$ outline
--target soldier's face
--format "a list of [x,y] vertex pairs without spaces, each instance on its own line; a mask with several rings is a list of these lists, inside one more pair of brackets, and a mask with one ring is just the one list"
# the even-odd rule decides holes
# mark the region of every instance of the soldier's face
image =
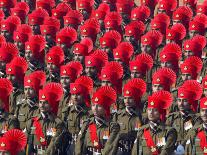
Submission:
[[178,98],[177,101],[178,107],[180,111],[185,111],[190,109],[190,105],[187,100],[187,99]]
[[147,111],[147,113],[149,121],[158,121],[160,118],[160,114],[157,108],[148,108]]
[[10,32],[6,31],[1,31],[1,35],[3,35],[5,37],[6,41],[10,41],[12,37],[12,34]]
[[33,60],[33,53],[29,50],[25,50],[25,57],[28,62],[31,62],[29,61]]
[[110,81],[102,80],[101,82],[101,86],[112,86],[112,85]]
[[192,78],[190,74],[182,73],[182,75],[181,76],[183,81],[189,80],[193,79]]
[[93,113],[95,117],[104,117],[105,115],[105,109],[103,108],[104,107],[98,104],[92,104],[92,107],[91,108]]
[[189,34],[190,38],[192,38],[196,35],[200,33],[196,32],[198,31],[192,30],[188,32],[190,33]]
[[207,89],[205,89],[204,88],[203,93],[205,96],[206,98],[207,96]]
[[40,27],[37,25],[31,25],[31,27],[34,35],[35,34],[40,34]]
[[63,88],[69,88],[70,82],[70,78],[67,76],[61,76],[60,78],[60,82]]
[[174,40],[166,39],[166,44],[172,43],[173,41]]
[[45,113],[46,112],[50,112],[51,110],[51,108],[48,102],[43,100],[40,100],[39,103],[39,108],[41,112]]
[[124,103],[126,107],[135,107],[136,105],[135,100],[131,97],[124,97]]
[[141,73],[135,70],[132,70],[131,73],[131,78],[142,78],[143,77]]
[[0,71],[5,71],[6,67],[6,63],[2,61],[0,61]]
[[23,43],[18,41],[19,42],[15,41],[14,43],[18,49],[20,51],[24,50],[24,44]]
[[111,51],[109,47],[101,47],[101,50],[105,51],[106,53],[110,53],[110,51]]
[[149,45],[145,45],[141,44],[141,48],[142,52],[150,53],[151,51],[151,47]]
[[83,63],[84,59],[84,56],[76,53],[75,52],[73,60],[75,61],[79,61],[79,62]]
[[200,109],[201,120],[202,119],[204,123],[207,123],[207,109],[205,108],[204,108]]
[[24,92],[26,100],[27,99],[31,99],[36,97],[36,94],[34,89],[30,87],[24,87]]
[[122,60],[118,58],[114,58],[114,61],[117,62],[123,66],[124,65]]
[[54,73],[58,72],[58,68],[55,64],[51,63],[47,63],[47,68],[50,73]]
[[152,91],[153,93],[164,89],[162,85],[158,84],[152,84]]
[[84,101],[83,95],[79,94],[72,94],[71,97],[72,103],[75,104],[82,104]]
[[180,23],[182,23],[178,20],[173,20],[173,25]]
[[184,51],[184,57],[187,58],[194,55],[192,51]]
[[86,75],[93,78],[94,77],[97,75],[97,71],[96,71],[95,67],[87,67],[89,66],[85,67],[85,71]]
[[166,11],[162,9],[158,9],[158,14],[163,13],[164,13],[165,15]]
[[173,67],[172,63],[170,62],[161,62],[161,66],[162,68],[167,67],[172,69]]
[[17,81],[16,76],[9,74],[7,74],[7,79],[11,81],[13,85],[16,84],[16,79]]
[[67,51],[67,47],[66,44],[61,43],[60,45],[59,43],[56,45],[60,47],[64,50],[62,51]]

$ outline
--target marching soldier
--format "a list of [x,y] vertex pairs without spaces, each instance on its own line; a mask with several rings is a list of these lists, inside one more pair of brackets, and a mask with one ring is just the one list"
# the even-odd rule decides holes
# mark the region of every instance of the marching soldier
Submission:
[[26,73],[27,75],[35,71],[42,70],[43,72],[45,65],[44,67],[45,63],[44,61],[45,57],[44,48],[45,48],[46,42],[43,36],[39,35],[32,35],[34,36],[30,36],[29,41],[28,40],[25,44],[25,59],[27,60],[28,68],[27,72]]
[[128,68],[130,59],[132,56],[134,52],[134,49],[131,43],[127,42],[121,42],[113,51],[113,55],[114,61],[118,62],[119,63],[123,66],[124,71],[123,82],[125,83],[130,77],[129,69]]
[[200,114],[202,121],[202,123],[198,125],[193,127],[189,132],[186,143],[185,148],[185,155],[193,155],[200,154],[205,155],[207,153],[206,140],[206,133],[207,125],[206,127],[207,119],[207,98],[205,97],[200,100]]
[[64,62],[64,52],[61,47],[57,46],[53,46],[55,47],[50,48],[49,52],[46,55],[46,73],[47,77],[46,81],[49,82],[59,82],[60,78],[60,68],[62,64],[63,66]]
[[85,56],[87,56],[92,52],[93,48],[93,43],[91,39],[89,38],[84,38],[79,42],[81,43],[78,43],[74,44],[73,49],[73,55],[74,53],[73,60],[75,61],[79,61],[83,66],[84,64]]
[[[85,121],[78,136],[77,142],[75,146],[75,155],[83,155],[104,154],[110,154],[106,152],[112,147],[111,143],[112,143],[114,139],[114,135],[117,134],[117,130],[118,128],[114,125],[110,124],[110,107],[112,103],[116,102],[116,93],[114,89],[108,86],[103,86],[98,89],[93,95],[91,109],[92,107],[93,116]],[[109,140],[109,136],[110,134],[110,138]]]
[[178,77],[179,75],[179,60],[181,60],[182,56],[182,50],[180,46],[178,44],[174,43],[167,43],[161,51],[159,55],[159,59],[161,62],[161,66],[162,68],[165,67],[171,68],[176,74]]
[[[43,36],[44,37],[46,41],[46,45],[45,49],[46,53],[54,46],[55,46],[56,33],[60,30],[60,21],[57,19],[53,17],[46,17],[45,16],[43,25],[40,25],[41,36],[42,34]],[[39,0],[38,2],[40,2]]]
[[131,43],[132,44],[134,48],[134,52],[133,54],[134,56],[140,53],[141,49],[140,50],[140,45],[141,35],[143,35],[145,31],[145,26],[143,22],[141,21],[132,21],[132,22],[125,26],[125,31],[124,40]]
[[23,25],[18,25],[16,31],[14,33],[13,37],[14,43],[18,49],[19,51],[20,56],[22,56],[23,57],[25,53],[25,42],[29,40],[29,38],[32,34],[32,30],[30,26],[25,24],[21,24]]
[[90,112],[90,96],[89,96],[92,91],[93,87],[93,83],[92,79],[86,76],[82,76],[78,78],[77,78],[75,82],[70,84],[70,89],[71,97],[70,102],[68,102],[62,110],[62,119],[67,125],[68,132],[71,134],[72,139],[70,143],[70,147],[68,149],[68,154],[74,154],[74,150],[76,143],[78,135],[78,134],[80,131],[84,121],[91,115]]
[[203,97],[207,97],[207,75],[205,77],[204,76],[202,80],[203,90]]
[[[117,102],[115,102],[114,101],[113,106],[111,106],[112,114],[118,110],[119,109],[123,109],[125,107],[123,102],[122,95],[122,82],[123,72],[123,68],[118,62],[112,61],[111,62],[107,62],[103,68],[102,67],[100,79],[101,79],[101,86],[110,86],[114,88],[118,96],[117,98]],[[113,71],[112,69],[113,67]]]
[[9,109],[9,96],[12,92],[13,89],[12,84],[8,79],[3,78],[1,79],[0,80],[0,136],[4,135],[7,131],[14,128],[18,128],[19,130],[19,122],[17,118],[7,112]]
[[169,43],[175,43],[179,45],[181,49],[182,45],[182,43],[184,39],[186,36],[186,29],[184,25],[180,23],[176,23],[178,24],[174,24],[170,29],[169,27],[166,31],[166,46]]
[[143,79],[135,78],[130,80],[125,84],[125,85],[123,89],[124,103],[126,107],[125,109],[121,110],[118,111],[117,114],[114,114],[113,121],[118,123],[120,127],[120,131],[118,133],[114,142],[114,148],[115,154],[120,155],[130,155],[134,142],[136,138],[137,132],[141,126],[142,124],[142,116],[141,114],[142,110],[141,99],[142,95],[146,92],[146,84]]
[[196,80],[198,79],[198,75],[199,75],[203,66],[202,60],[198,57],[196,56],[192,56],[188,58],[184,60],[185,61],[181,64],[180,65],[180,70],[181,72],[179,80],[177,82],[177,87],[181,85],[187,80]]
[[200,84],[195,80],[187,80],[182,86],[178,88],[178,95],[177,104],[179,111],[175,112],[172,113],[167,116],[166,125],[172,126],[176,129],[178,133],[178,137],[176,143],[176,147],[177,147],[176,151],[179,152],[179,150],[183,150],[180,152],[184,153],[184,149],[186,141],[186,137],[190,129],[200,123],[201,121],[198,117],[194,111],[196,111],[197,110],[198,102],[202,94],[202,88]]
[[11,62],[14,57],[18,56],[19,53],[17,48],[14,44],[10,43],[3,42],[1,43],[0,52],[0,65],[1,63],[0,68],[0,78],[6,78],[6,64]]
[[70,100],[70,95],[71,97],[70,90],[70,83],[73,83],[77,77],[79,77],[82,73],[83,68],[80,62],[76,61],[71,61],[71,62],[65,65],[62,65],[60,69],[60,82],[63,88],[64,94],[60,102],[59,103],[58,112],[58,116],[61,117],[62,111],[63,108],[66,107]]
[[23,93],[23,83],[24,77],[28,67],[25,59],[21,57],[15,57],[10,63],[6,65],[6,69],[7,79],[8,79],[12,82],[13,86],[13,91],[10,95],[9,104],[9,112],[12,114],[14,114],[16,107],[18,101],[20,101]]
[[0,154],[17,155],[23,154],[24,152],[25,147],[27,143],[27,138],[25,134],[25,133],[20,130],[16,129],[12,129],[10,130],[6,133],[5,134],[4,136],[0,138],[0,144],[1,142],[0,149]]
[[101,46],[99,46],[101,50],[105,51],[108,55],[108,59],[111,61],[113,61],[113,49],[115,49],[121,41],[121,37],[120,33],[114,30],[110,30],[112,31],[109,31],[105,33],[104,34],[100,39],[99,41],[100,45]]
[[137,139],[135,140],[132,152],[132,155],[140,155],[145,154],[154,155],[158,154],[162,155],[167,154],[173,154],[174,150],[174,146],[177,139],[177,133],[175,129],[171,127],[165,126],[164,121],[166,113],[166,109],[169,108],[170,104],[171,104],[173,99],[170,93],[166,91],[159,91],[154,93],[153,92],[152,96],[149,96],[148,101],[148,106],[147,113],[149,121],[149,124],[142,126],[138,131],[137,135]]
[[67,14],[65,14],[67,15],[63,17],[64,19],[64,27],[71,27],[75,29],[76,30],[78,30],[79,27],[83,21],[83,15],[77,10],[69,10]]
[[[64,123],[57,117],[56,116],[57,112],[58,104],[63,94],[63,91],[61,85],[57,83],[48,83],[43,89],[39,91],[39,113],[35,116],[34,116],[29,120],[27,122],[27,126],[26,130],[28,137],[27,155],[34,153],[38,155],[42,154],[46,154],[46,152],[54,152],[54,154],[58,155],[62,154],[66,154],[66,149],[68,145],[69,137],[66,130]],[[59,141],[56,140],[59,139]]]
[[11,16],[10,16],[6,19],[1,21],[1,36],[2,34],[5,38],[7,42],[13,42],[13,34],[17,27],[17,26],[21,24],[21,21],[19,17],[17,16],[13,16],[15,15]]
[[100,73],[101,75],[101,70],[105,65],[108,61],[108,55],[103,51],[98,49],[88,56],[85,57],[85,74],[93,79],[94,83],[94,85],[97,89],[101,84],[101,83],[99,79]]
[[18,102],[17,103],[15,111],[15,115],[18,119],[20,123],[20,129],[22,130],[26,130],[26,124],[29,119],[36,113],[37,113],[38,105],[38,97],[39,89],[41,89],[45,83],[46,81],[46,76],[44,72],[40,71],[36,71],[32,73],[31,74],[24,77],[24,97]]
[[47,11],[45,9],[41,8],[37,8],[37,9],[31,12],[28,16],[28,23],[31,27],[34,35],[38,35],[41,34],[40,29],[40,24],[41,26],[44,22],[44,19],[47,17],[49,17],[49,15]]
[[66,27],[62,29],[57,33],[56,38],[56,45],[62,48],[64,52],[65,58],[65,64],[71,61],[72,59],[72,52],[71,48],[73,44],[77,41],[77,34],[76,30],[71,27]]
[[90,1],[84,0],[78,0],[76,6],[77,4],[77,10],[82,13],[84,20],[83,18],[84,21],[89,18],[92,12],[94,4],[94,0],[88,0]]

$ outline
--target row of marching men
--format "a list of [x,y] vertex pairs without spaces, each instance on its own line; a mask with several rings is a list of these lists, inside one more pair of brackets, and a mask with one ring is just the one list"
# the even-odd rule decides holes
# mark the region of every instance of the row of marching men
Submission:
[[[32,154],[94,154],[174,154],[190,154],[205,153],[206,150],[205,145],[207,113],[206,82],[204,78],[202,85],[196,80],[187,80],[173,92],[169,92],[174,86],[176,76],[170,68],[163,68],[155,72],[151,94],[147,94],[147,84],[142,78],[131,78],[123,85],[122,95],[118,94],[116,90],[112,86],[110,80],[105,79],[100,87],[95,88],[92,79],[87,76],[79,76],[68,88],[70,99],[64,102],[65,91],[61,84],[53,82],[46,83],[46,74],[42,71],[36,71],[24,77],[24,92],[17,97],[18,101],[13,115],[7,112],[10,106],[9,101],[14,90],[12,84],[9,80],[4,78],[0,79],[1,125],[1,151],[7,151],[11,152],[15,149],[24,148],[21,153]],[[112,79],[118,76],[118,72],[110,67],[105,71],[104,78],[110,77]],[[4,138],[4,136],[9,135],[15,136],[16,132],[23,135],[15,138]],[[23,146],[17,148],[13,147],[13,142]],[[28,137],[23,140],[19,140],[23,137]]]

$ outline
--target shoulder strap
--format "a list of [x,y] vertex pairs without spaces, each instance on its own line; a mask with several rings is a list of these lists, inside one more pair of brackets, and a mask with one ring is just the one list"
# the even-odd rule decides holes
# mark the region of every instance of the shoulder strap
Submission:
[[97,129],[95,124],[93,123],[89,125],[89,131],[91,140],[94,146],[95,147],[99,149],[101,148],[101,144],[99,143],[99,139],[97,135]]
[[39,122],[37,117],[34,117],[33,120],[33,124],[35,128],[35,134],[38,140],[41,144],[42,145],[46,146],[47,144],[45,137],[45,136],[42,130],[42,126],[40,122]]
[[158,155],[159,154],[154,142],[150,133],[149,129],[144,129],[144,133],[143,133],[145,140],[146,138],[146,143],[148,147],[148,149],[149,147],[152,153],[152,155]]

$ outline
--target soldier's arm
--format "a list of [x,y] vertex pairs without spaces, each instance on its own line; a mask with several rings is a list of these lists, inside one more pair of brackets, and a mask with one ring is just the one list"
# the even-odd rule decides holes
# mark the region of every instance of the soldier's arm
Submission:
[[172,128],[171,128],[167,131],[166,138],[166,143],[164,147],[163,147],[161,152],[160,155],[165,155],[172,154],[174,151],[175,144],[177,139],[177,133],[176,129]]
[[119,138],[118,134],[120,130],[120,127],[118,123],[114,122],[112,122],[110,126],[110,136],[106,143],[104,148],[102,152],[102,155],[112,155],[116,154],[118,146],[118,142]]
[[86,120],[83,124],[83,125],[79,133],[75,147],[75,155],[82,155],[84,151],[86,148],[85,147],[85,143],[84,145],[85,141],[85,137],[89,123],[89,120]]
[[8,124],[8,128],[11,129],[20,129],[20,124],[17,118],[13,116],[10,116],[9,119]]
[[194,144],[195,146],[194,140],[196,136],[197,133],[196,132],[194,129],[195,128],[192,129],[189,131],[186,139],[188,140],[186,140],[185,151],[185,155],[191,155],[195,153],[193,152],[194,150]]
[[135,155],[141,155],[142,154],[142,150],[140,149],[141,147],[140,148],[141,143],[140,145],[140,140],[142,137],[143,133],[143,129],[140,129],[137,134],[137,138],[135,139],[134,144],[132,149],[132,153],[130,154]]

